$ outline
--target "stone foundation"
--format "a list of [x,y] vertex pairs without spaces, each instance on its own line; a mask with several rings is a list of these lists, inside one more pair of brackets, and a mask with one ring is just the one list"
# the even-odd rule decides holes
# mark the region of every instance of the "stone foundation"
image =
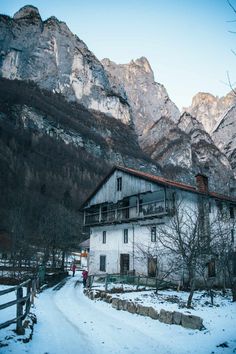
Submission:
[[88,289],[84,289],[84,294],[90,298],[91,300],[98,299],[102,300],[111,304],[114,309],[120,310],[127,311],[131,313],[149,317],[155,320],[158,320],[163,323],[170,324],[180,325],[186,328],[190,329],[199,330],[204,329],[203,322],[202,318],[192,315],[187,315],[180,312],[175,311],[173,312],[161,309],[159,314],[157,310],[150,306],[146,306],[127,300],[123,300],[102,291]]

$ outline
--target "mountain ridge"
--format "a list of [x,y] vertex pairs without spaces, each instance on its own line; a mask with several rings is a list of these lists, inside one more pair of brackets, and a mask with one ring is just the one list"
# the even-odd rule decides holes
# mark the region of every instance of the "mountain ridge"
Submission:
[[[24,128],[29,130],[32,123],[43,134],[51,135],[55,139],[60,138],[66,144],[76,145],[100,159],[102,155],[108,164],[115,163],[125,164],[137,168],[147,168],[157,173],[164,173],[171,178],[194,184],[194,177],[196,173],[208,173],[217,183],[212,182],[212,187],[219,188],[219,179],[223,182],[222,188],[228,189],[229,181],[232,177],[232,170],[225,157],[214,145],[213,141],[201,126],[192,132],[186,131],[189,118],[193,125],[193,118],[185,114],[180,117],[180,113],[177,107],[170,99],[164,86],[156,81],[150,64],[146,58],[142,57],[125,64],[117,64],[107,59],[99,61],[82,40],[71,32],[66,24],[52,17],[42,22],[38,9],[29,5],[18,11],[13,18],[0,15],[0,76],[7,79],[28,82],[32,81],[41,88],[55,94],[60,93],[72,107],[76,102],[82,105],[92,119],[88,119],[93,138],[84,145],[82,137],[76,137],[76,132],[70,131],[65,133],[56,127],[56,121],[51,127],[44,119],[26,106],[20,114],[24,119]],[[104,114],[107,118],[103,117],[104,129],[97,124],[97,118]],[[105,127],[109,120],[116,127],[111,131]],[[97,140],[106,145],[104,149],[96,147]],[[125,139],[124,129],[127,129],[128,139]],[[122,143],[119,142],[119,129],[122,133],[120,137]],[[137,153],[141,156],[135,161]],[[34,34],[28,40],[29,33]],[[116,154],[116,146],[120,152]]]

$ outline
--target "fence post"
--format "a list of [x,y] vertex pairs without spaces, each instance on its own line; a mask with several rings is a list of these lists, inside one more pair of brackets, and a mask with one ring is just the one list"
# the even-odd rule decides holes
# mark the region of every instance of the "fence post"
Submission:
[[27,285],[27,294],[28,298],[26,302],[26,316],[29,313],[31,305],[31,300],[30,298],[31,292],[33,285],[33,280],[31,280]]
[[138,290],[140,281],[140,275],[138,275],[137,284],[136,290]]
[[45,279],[45,273],[46,269],[45,265],[40,265],[38,271],[39,283],[40,287],[43,283]]
[[[26,332],[25,331],[22,325],[23,306],[22,302],[18,302],[17,305],[16,317],[17,317],[16,329],[16,333],[20,335],[22,335]],[[18,300],[22,299],[23,295],[23,288],[21,287],[17,289],[17,300]]]
[[106,273],[105,282],[105,290],[107,293],[108,281],[108,276]]
[[32,280],[32,288],[31,292],[32,290],[31,295],[31,304],[34,305],[34,298],[36,294],[37,289],[36,286],[36,279],[35,276]]

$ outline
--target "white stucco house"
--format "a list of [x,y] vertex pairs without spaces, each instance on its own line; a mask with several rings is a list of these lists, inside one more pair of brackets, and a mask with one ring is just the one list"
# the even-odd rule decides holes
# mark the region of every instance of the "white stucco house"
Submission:
[[[182,223],[184,232],[187,237],[195,232],[195,226],[198,225],[197,231],[207,256],[206,271],[209,276],[216,276],[216,264],[217,254],[212,255],[207,251],[213,239],[208,236],[209,229],[213,230],[211,234],[216,234],[218,215],[223,215],[222,219],[230,250],[232,261],[233,272],[236,273],[235,233],[236,199],[208,191],[208,178],[200,174],[196,176],[196,186],[191,186],[183,183],[177,182],[136,170],[124,167],[115,166],[97,187],[85,202],[82,207],[84,215],[84,226],[90,227],[90,245],[89,274],[119,273],[124,274],[128,272],[138,274],[153,276],[158,272],[164,272],[168,266],[166,255],[175,242],[173,226],[177,221]],[[183,270],[177,270],[176,278],[183,276]],[[165,239],[164,246],[160,241]],[[168,241],[170,246],[168,250]]]

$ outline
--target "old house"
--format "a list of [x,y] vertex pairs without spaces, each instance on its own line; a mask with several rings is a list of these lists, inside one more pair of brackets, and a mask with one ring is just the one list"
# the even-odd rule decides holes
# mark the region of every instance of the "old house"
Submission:
[[[179,267],[175,272],[176,280],[184,277],[187,270],[180,266],[181,260],[187,252],[192,252],[190,248],[179,254],[174,247],[180,235],[188,248],[193,242],[196,247],[192,251],[196,256],[196,250],[204,256],[204,272],[209,277],[216,277],[220,264],[219,260],[220,252],[225,252],[225,241],[229,250],[227,254],[235,276],[235,225],[236,211],[236,199],[208,191],[208,178],[200,174],[196,176],[196,187],[125,167],[114,167],[85,202],[82,207],[84,214],[84,226],[90,227],[90,247],[89,270],[90,274],[107,273],[132,273],[152,276],[166,272],[170,265],[170,261],[174,259]],[[200,261],[197,256],[195,262]]]

